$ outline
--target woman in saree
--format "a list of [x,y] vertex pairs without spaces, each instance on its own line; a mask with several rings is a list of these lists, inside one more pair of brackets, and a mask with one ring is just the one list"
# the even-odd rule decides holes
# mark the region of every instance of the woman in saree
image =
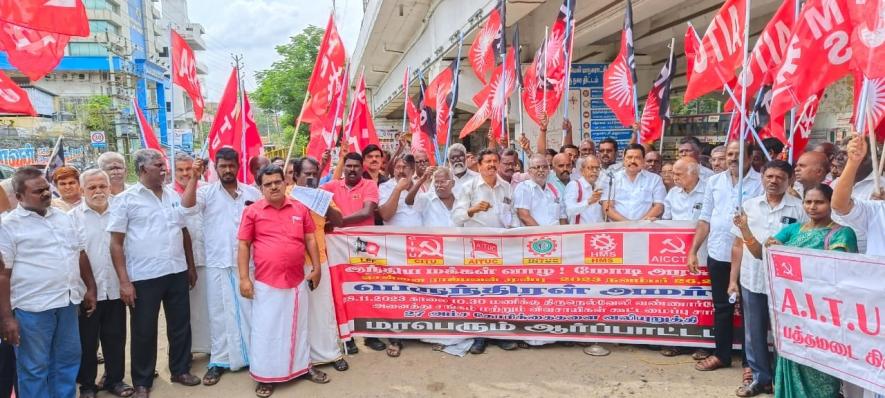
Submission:
[[[805,192],[803,207],[810,220],[803,224],[796,223],[788,225],[767,241],[766,245],[783,245],[792,247],[849,252],[857,252],[857,243],[854,231],[850,228],[837,224],[832,220],[830,205],[833,189],[826,185],[820,184]],[[774,384],[776,398],[838,398],[841,381],[837,378],[807,366],[802,365],[779,356],[777,360]]]

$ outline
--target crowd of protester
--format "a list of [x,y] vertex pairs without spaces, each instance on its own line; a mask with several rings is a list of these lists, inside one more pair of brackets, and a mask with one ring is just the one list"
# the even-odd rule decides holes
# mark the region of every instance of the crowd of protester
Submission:
[[[770,328],[762,246],[773,244],[885,256],[885,205],[875,187],[868,147],[862,137],[837,145],[823,141],[789,163],[784,145],[767,139],[763,148],[734,141],[714,147],[688,136],[679,141],[676,160],[668,161],[650,146],[633,143],[621,148],[615,139],[571,141],[571,125],[565,121],[566,142],[558,151],[548,148],[545,125],[534,147],[522,136],[514,149],[490,146],[473,154],[460,144],[452,144],[437,167],[426,152],[412,152],[404,137],[393,155],[372,144],[358,153],[341,151],[336,163],[329,151],[320,159],[256,158],[244,166],[234,149],[220,149],[212,165],[213,182],[204,182],[208,165],[183,153],[172,159],[172,174],[161,152],[140,149],[131,156],[138,182],[127,185],[125,157],[111,151],[100,156],[97,169],[57,168],[48,181],[43,171],[30,167],[19,168],[0,196],[0,249],[3,265],[0,275],[0,313],[3,341],[0,345],[0,396],[6,397],[15,386],[20,397],[73,397],[94,397],[100,389],[122,397],[148,397],[157,372],[158,326],[161,305],[166,323],[170,381],[188,386],[216,384],[225,373],[248,369],[259,397],[271,396],[276,384],[302,377],[321,384],[331,379],[316,366],[329,363],[337,372],[349,369],[345,356],[359,353],[356,341],[339,342],[323,235],[335,228],[359,226],[507,228],[628,221],[687,220],[698,223],[686,266],[693,274],[705,267],[711,281],[715,343],[714,350],[656,347],[663,356],[690,355],[698,371],[715,371],[739,361],[744,370],[736,395],[744,397],[773,392],[782,397],[862,397],[864,392],[829,375],[782,358],[772,359],[767,338]],[[484,353],[489,342],[506,351],[543,345],[549,342],[475,339],[425,339],[434,349],[459,355]],[[366,337],[364,346],[398,358],[407,344],[419,348],[419,342]],[[331,204],[320,212],[305,203],[319,189],[331,194]],[[208,354],[208,366],[202,379],[192,375],[193,354]],[[585,354],[607,356],[611,348],[599,343],[580,343]],[[743,320],[743,336],[735,336],[734,319],[738,303]],[[128,339],[131,385],[124,382]],[[255,184],[237,182],[244,171],[252,174]],[[744,349],[734,353],[732,343],[742,340]]]

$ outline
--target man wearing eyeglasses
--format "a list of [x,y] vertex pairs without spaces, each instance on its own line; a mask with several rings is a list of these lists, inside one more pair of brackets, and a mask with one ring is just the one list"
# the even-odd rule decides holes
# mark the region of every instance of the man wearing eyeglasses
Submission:
[[514,193],[514,202],[518,219],[525,226],[546,226],[562,224],[567,224],[566,217],[563,207],[563,203],[560,191],[554,188],[552,183],[546,182],[551,169],[544,155],[536,154],[531,157],[529,171],[530,179],[518,185]]

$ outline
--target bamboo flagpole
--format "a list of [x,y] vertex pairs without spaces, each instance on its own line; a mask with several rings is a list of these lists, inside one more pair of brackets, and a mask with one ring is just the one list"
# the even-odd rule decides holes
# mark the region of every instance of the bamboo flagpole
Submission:
[[742,92],[740,105],[741,113],[741,121],[739,153],[739,175],[737,212],[740,214],[744,196],[744,168],[745,158],[746,136],[745,128],[750,127],[748,124],[746,108],[746,98],[748,70],[748,50],[750,19],[751,0],[746,0],[745,7],[745,15],[743,51],[743,55],[742,70],[746,73],[742,73]]
[[291,158],[294,147],[299,130],[302,123],[302,119],[305,107],[310,96],[310,92],[306,92],[298,117],[296,121],[295,129],[289,146],[285,160],[285,161],[288,166],[288,162]]
[[[794,159],[794,134],[798,130],[794,128],[790,135],[788,139],[789,152],[788,153],[788,162],[793,165]],[[801,10],[801,0],[795,0],[794,13],[795,20],[799,21],[799,17]],[[791,123],[798,125],[798,120],[795,115],[795,106],[790,112],[790,117]]]
[[405,134],[407,130],[406,131],[407,125],[407,101],[410,101],[408,93],[408,88],[410,84],[410,68],[408,65],[406,68],[406,72],[404,81],[403,92],[404,105],[402,126],[401,133]]

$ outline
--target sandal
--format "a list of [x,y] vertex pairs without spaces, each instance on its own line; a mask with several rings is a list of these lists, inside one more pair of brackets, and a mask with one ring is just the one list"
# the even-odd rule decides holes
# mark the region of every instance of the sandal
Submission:
[[264,398],[270,397],[274,391],[274,385],[269,383],[257,383],[255,391],[257,397]]
[[699,361],[703,360],[709,357],[711,354],[710,352],[702,349],[698,349],[691,354],[691,358],[694,360]]
[[707,358],[703,360],[696,363],[695,369],[699,371],[713,371],[721,368],[725,368],[730,367],[730,364],[726,364],[722,362],[719,358],[714,355],[712,355]]
[[761,385],[757,383],[752,383],[752,381],[749,385],[745,385],[741,386],[736,390],[735,394],[739,397],[753,397],[762,394],[773,394],[773,387],[771,384],[767,385]]
[[742,383],[743,386],[748,386],[753,383],[754,379],[753,376],[752,369],[748,367],[744,367],[746,368],[743,368]]
[[660,351],[660,355],[667,357],[673,357],[685,354],[686,352],[687,351],[683,348],[679,347],[663,347]]
[[313,382],[319,384],[324,384],[329,383],[330,379],[326,373],[321,371],[318,369],[311,367],[308,373],[309,379]]
[[133,395],[135,391],[133,387],[123,382],[120,382],[107,389],[110,393],[116,396],[121,397],[129,397]]
[[386,352],[388,356],[394,358],[399,357],[403,346],[402,343],[398,342],[391,342],[388,346]]
[[221,377],[225,370],[226,369],[219,367],[213,366],[208,369],[206,373],[202,379],[202,384],[206,386],[211,386],[217,384],[220,380]]
[[345,371],[349,369],[349,365],[347,361],[343,358],[336,360],[333,364],[333,368],[337,371]]

